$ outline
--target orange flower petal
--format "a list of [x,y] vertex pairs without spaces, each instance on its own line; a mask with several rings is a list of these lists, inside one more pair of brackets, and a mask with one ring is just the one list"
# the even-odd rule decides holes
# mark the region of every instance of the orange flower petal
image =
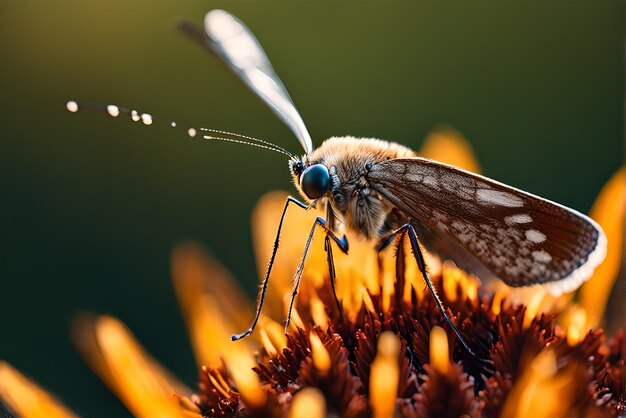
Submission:
[[580,291],[580,304],[587,311],[589,324],[594,327],[599,324],[603,316],[609,296],[613,288],[619,272],[622,254],[624,220],[626,205],[626,168],[621,168],[609,181],[603,188],[597,198],[591,210],[590,216],[600,224],[607,237],[607,252],[605,260],[596,270],[591,278],[582,287]]
[[0,399],[14,412],[19,416],[33,418],[54,418],[75,417],[76,415],[64,406],[56,399],[36,384],[30,380],[6,362],[0,361]]
[[196,244],[186,244],[176,248],[172,255],[172,275],[175,289],[189,332],[197,363],[201,366],[217,367],[221,365],[223,352],[234,350],[251,350],[250,340],[245,339],[235,343],[229,340],[231,334],[242,331],[248,327],[254,313],[250,305],[225,269]]
[[178,392],[186,396],[192,392],[183,385],[146,353],[126,327],[116,319],[108,316],[103,316],[96,318],[83,318],[74,329],[74,337],[79,349],[91,367],[136,417],[180,417],[190,413],[173,394]]
[[193,309],[199,295],[212,295],[219,308],[234,326],[241,328],[247,327],[250,323],[254,312],[250,301],[246,298],[244,293],[230,273],[200,245],[193,242],[177,246],[172,253],[171,262],[172,275],[175,288],[182,310]]
[[460,132],[449,126],[445,125],[441,125],[432,130],[426,138],[419,153],[421,156],[435,160],[477,173],[480,173],[480,167],[469,143]]

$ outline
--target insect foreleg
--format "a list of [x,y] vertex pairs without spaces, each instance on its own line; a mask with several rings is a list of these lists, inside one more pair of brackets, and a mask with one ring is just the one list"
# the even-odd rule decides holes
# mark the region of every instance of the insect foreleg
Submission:
[[[390,236],[385,239],[378,248],[380,251],[390,244],[396,236],[400,235],[400,240],[402,240],[405,233],[408,237],[414,257],[417,263],[419,269],[423,276],[427,286],[440,312],[446,321],[458,338],[462,345],[469,354],[476,357],[476,355],[466,342],[456,327],[449,318],[433,284],[427,272],[426,265],[422,251],[419,245],[417,234],[414,227],[409,223],[407,223],[402,226],[391,233]],[[401,241],[398,245],[402,245]]]
[[[327,251],[330,247],[330,238],[334,241],[345,254],[348,250],[348,243],[346,237],[339,238],[328,228],[325,220],[321,217],[317,217],[312,226],[310,231],[304,248],[302,257],[294,276],[294,283],[285,327],[285,331],[287,331],[290,323],[295,298],[298,292],[307,255],[308,255],[316,228],[320,227],[326,232],[326,239],[329,239],[327,246]],[[332,266],[332,273],[334,276],[334,263]],[[332,254],[329,259],[329,263],[332,262]],[[333,286],[333,293],[334,291],[334,284]]]
[[[336,293],[335,284],[336,274],[333,255],[332,250],[332,246],[329,235],[326,233],[325,240],[325,250],[327,254],[327,261],[329,273],[330,284],[339,314],[340,318],[343,319],[343,315],[342,308]],[[327,222],[327,226],[331,229],[334,229],[335,221],[335,217],[334,213],[330,204],[327,204],[327,214],[326,218]],[[344,234],[343,239],[346,245],[345,248],[339,247],[345,253],[347,253],[348,248],[346,239]]]
[[307,209],[307,205],[290,196],[286,200],[282,213],[276,235],[271,256],[268,265],[262,284],[262,288],[259,297],[256,311],[254,319],[250,327],[245,332],[238,334],[233,334],[231,337],[231,341],[236,341],[249,335],[252,333],[259,319],[268,286],[269,279],[271,272],[279,246],[280,236],[285,216],[290,203],[295,204],[301,208]]
[[329,235],[325,235],[325,250],[327,254],[327,261],[329,272],[329,276],[331,287],[336,304],[339,314],[340,318],[343,318],[342,308],[336,293],[335,284],[336,275],[332,250],[332,246]]

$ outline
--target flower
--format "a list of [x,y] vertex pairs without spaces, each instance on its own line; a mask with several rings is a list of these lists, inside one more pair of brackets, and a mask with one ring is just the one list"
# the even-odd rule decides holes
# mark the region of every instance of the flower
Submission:
[[[378,254],[367,244],[353,240],[349,255],[335,252],[336,292],[342,308],[336,306],[323,245],[314,246],[305,267],[302,284],[287,334],[280,323],[285,317],[291,291],[291,279],[303,251],[303,225],[310,226],[317,213],[294,210],[288,214],[268,293],[267,308],[253,336],[233,344],[228,336],[247,327],[254,311],[226,270],[195,243],[178,246],[172,254],[172,277],[200,370],[197,389],[189,389],[153,359],[120,321],[109,316],[82,316],[75,322],[73,338],[89,365],[136,417],[199,417],[272,416],[283,417],[391,417],[395,416],[470,417],[515,417],[618,416],[626,407],[620,386],[624,376],[623,331],[610,338],[598,327],[617,273],[622,223],[624,206],[626,172],[622,168],[602,191],[592,214],[604,227],[609,240],[608,259],[576,296],[551,297],[541,288],[520,290],[482,285],[480,280],[432,254],[427,254],[430,273],[449,316],[477,355],[466,352],[437,309],[412,258],[407,242]],[[70,410],[6,363],[0,363],[0,400],[18,416],[73,417]],[[259,271],[264,271],[286,194],[277,192],[266,195],[252,214]],[[440,129],[428,139],[422,153],[471,170],[479,170],[466,143],[454,130]]]

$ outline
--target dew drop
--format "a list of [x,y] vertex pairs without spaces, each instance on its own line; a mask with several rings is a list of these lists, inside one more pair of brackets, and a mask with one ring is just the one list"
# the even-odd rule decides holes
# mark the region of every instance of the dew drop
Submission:
[[149,114],[144,113],[144,114],[141,115],[141,119],[145,126],[146,125],[151,125],[153,121],[152,118],[153,117]]
[[187,132],[190,137],[192,138],[196,136],[197,134],[197,133],[196,129],[192,128],[189,128]]
[[131,119],[136,122],[140,120],[141,118],[136,110],[132,110],[131,113]]
[[66,109],[71,112],[73,113],[77,112],[79,108],[77,102],[73,101],[68,101],[66,104]]
[[176,122],[172,122],[170,123],[171,127],[176,127],[176,125],[177,127]]
[[107,112],[110,116],[115,117],[119,116],[120,112],[119,108],[117,106],[113,105],[108,105],[106,108]]

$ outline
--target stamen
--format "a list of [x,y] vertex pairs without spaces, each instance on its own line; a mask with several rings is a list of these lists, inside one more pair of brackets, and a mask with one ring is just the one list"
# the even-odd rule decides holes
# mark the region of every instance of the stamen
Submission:
[[528,303],[524,316],[522,327],[523,329],[527,329],[531,326],[532,321],[536,316],[539,310],[542,301],[545,295],[545,290],[542,288],[537,288],[531,299]]
[[228,370],[243,401],[247,407],[254,410],[262,407],[266,401],[266,395],[261,387],[258,375],[252,369],[254,363],[251,357],[238,351],[234,351],[229,353],[225,353]]
[[326,312],[324,303],[316,295],[312,295],[310,301],[310,305],[311,315],[314,323],[322,329],[326,329],[328,326],[329,318]]
[[330,369],[331,365],[331,361],[329,353],[325,347],[321,340],[315,331],[311,331],[309,338],[311,345],[312,356],[313,362],[316,368],[322,372],[326,372]]
[[400,350],[400,342],[397,336],[390,331],[386,331],[379,336],[376,357],[371,367],[370,378],[370,402],[374,418],[392,418],[394,414],[398,388],[399,373],[398,358]]
[[367,289],[363,286],[361,289],[362,301],[365,306],[370,312],[375,314],[376,313],[376,309],[375,308],[372,300]]
[[303,417],[316,418],[322,418],[326,417],[326,406],[324,397],[318,388],[307,387],[297,392],[292,402],[291,408],[289,412],[289,418],[299,418]]
[[587,319],[587,312],[581,307],[575,307],[573,312],[571,313],[569,325],[567,329],[567,341],[570,346],[574,346],[581,342],[584,337],[587,330],[589,329],[586,327]]
[[283,349],[287,347],[287,339],[284,333],[284,326],[280,325],[279,323],[268,318],[261,318],[261,326],[265,331],[270,341],[275,348],[278,352],[282,352]]
[[266,331],[264,328],[261,328],[259,332],[260,339],[263,346],[265,350],[270,356],[274,356],[278,354],[278,350],[274,346],[270,340]]
[[442,275],[443,281],[443,292],[446,298],[450,302],[455,302],[457,299],[457,288],[459,281],[459,273],[456,271],[454,269],[450,262],[444,263]]
[[430,365],[435,371],[441,374],[445,374],[448,372],[450,365],[448,340],[446,332],[439,325],[432,328],[430,335]]

